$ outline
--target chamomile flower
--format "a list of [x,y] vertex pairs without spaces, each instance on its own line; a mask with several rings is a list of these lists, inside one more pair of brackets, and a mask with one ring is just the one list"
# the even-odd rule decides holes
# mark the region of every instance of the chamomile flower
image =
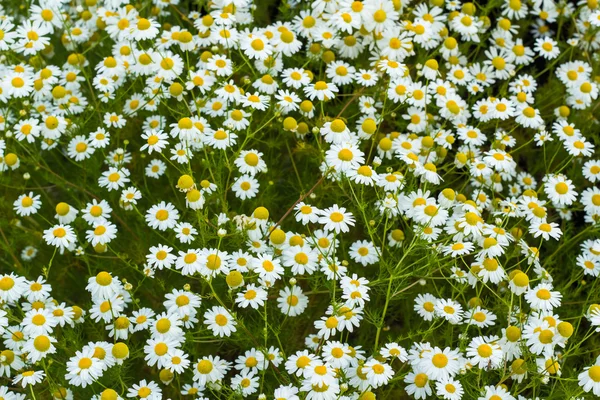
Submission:
[[22,194],[15,200],[13,204],[13,208],[18,215],[23,216],[27,216],[32,215],[37,213],[40,208],[42,204],[40,199],[41,195],[35,195],[32,191],[27,194]]
[[460,367],[459,352],[456,350],[452,350],[449,348],[441,349],[436,347],[429,351],[423,354],[423,358],[419,361],[419,365],[431,378],[436,380],[441,379],[446,379],[455,376],[458,372]]
[[474,337],[469,344],[466,354],[471,364],[483,369],[497,368],[502,362],[503,353],[501,347],[497,342],[498,338],[494,336],[486,337]]
[[552,285],[545,283],[541,283],[531,289],[525,294],[525,298],[533,309],[544,311],[550,311],[561,305],[562,294],[556,291],[554,291]]
[[239,199],[244,200],[253,198],[257,195],[259,191],[260,185],[257,179],[250,175],[243,175],[234,181],[231,189]]
[[63,253],[65,249],[71,250],[74,249],[77,238],[73,229],[70,225],[57,224],[48,229],[44,230],[44,239],[48,245],[54,246],[59,249],[60,252]]
[[30,385],[32,386],[43,381],[46,374],[42,371],[37,371],[29,369],[24,371],[17,375],[15,377],[12,382],[15,385],[20,384],[24,388]]
[[547,180],[544,190],[550,200],[559,206],[570,205],[576,200],[577,196],[572,181],[563,176],[550,176]]
[[193,377],[202,387],[209,383],[217,382],[223,378],[229,369],[229,363],[217,356],[209,356],[199,359],[194,366],[194,375]]
[[559,56],[560,52],[558,45],[558,43],[551,38],[547,36],[541,38],[537,38],[535,44],[535,49],[540,55],[546,59],[550,60],[555,58]]
[[235,302],[242,308],[246,308],[249,306],[254,309],[258,309],[259,307],[264,305],[265,301],[267,301],[267,292],[263,289],[252,284],[247,285],[243,291],[238,292]]
[[214,336],[220,336],[218,337],[229,336],[234,332],[236,332],[236,322],[231,314],[224,308],[220,306],[216,306],[205,312],[204,317],[204,322],[213,333]]
[[596,396],[600,396],[600,364],[598,358],[595,363],[591,366],[585,367],[583,371],[578,375],[579,384],[585,392],[592,392]]
[[308,297],[304,295],[300,287],[296,286],[290,286],[292,287],[287,287],[280,291],[277,300],[280,311],[287,316],[294,317],[302,314],[308,305]]
[[146,381],[145,379],[136,384],[134,384],[128,390],[127,398],[135,398],[151,400],[162,400],[162,391],[158,384],[152,381]]
[[305,93],[310,100],[314,100],[317,99],[322,101],[328,99],[326,100],[334,99],[335,95],[339,90],[337,86],[332,83],[328,83],[324,81],[317,81],[316,83],[307,85],[304,89]]
[[424,399],[432,394],[432,389],[430,385],[430,378],[425,372],[420,369],[415,370],[410,372],[405,376],[404,381],[406,385],[405,389],[408,394],[413,396],[417,399]]
[[345,207],[340,207],[337,205],[328,208],[320,211],[320,216],[317,222],[324,225],[324,229],[328,231],[334,231],[335,233],[346,232],[350,230],[349,226],[354,226],[355,221],[352,213],[346,211]]
[[358,241],[354,242],[350,248],[350,257],[355,261],[363,265],[363,266],[367,266],[376,263],[379,259],[379,254],[374,245],[367,241]]
[[452,300],[441,299],[435,302],[435,311],[436,315],[442,317],[452,324],[457,324],[461,322],[463,318],[463,311],[462,306],[458,303]]
[[157,204],[152,206],[147,212],[145,217],[146,221],[151,228],[156,229],[163,231],[173,228],[177,222],[179,218],[179,212],[172,204],[162,201]]
[[75,356],[71,357],[67,363],[67,373],[65,377],[71,385],[85,387],[91,384],[102,376],[105,368],[105,364],[94,356],[94,349],[89,349],[85,351],[76,351]]

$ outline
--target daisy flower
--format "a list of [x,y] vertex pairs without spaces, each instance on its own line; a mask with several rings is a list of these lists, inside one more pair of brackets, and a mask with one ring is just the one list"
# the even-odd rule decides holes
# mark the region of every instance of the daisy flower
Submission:
[[106,187],[109,191],[116,190],[125,186],[126,183],[130,182],[129,174],[129,170],[125,168],[120,168],[110,167],[107,171],[103,172],[101,176],[98,181],[100,187]]
[[147,212],[145,217],[146,221],[151,228],[156,229],[163,231],[173,228],[177,222],[179,218],[179,212],[172,204],[162,201],[157,204],[152,206]]
[[358,241],[354,242],[350,248],[350,256],[354,261],[363,265],[364,266],[370,265],[376,263],[379,259],[379,255],[376,249],[373,244],[367,241]]
[[15,385],[20,384],[24,388],[30,385],[32,386],[43,381],[46,374],[42,371],[26,370],[15,376],[12,382],[14,386]]
[[457,374],[460,368],[459,353],[457,350],[452,350],[448,347],[443,350],[435,346],[431,351],[424,353],[423,357],[419,362],[419,366],[427,373],[430,378],[435,380],[453,377]]
[[65,377],[71,385],[85,387],[92,384],[95,381],[101,377],[106,367],[104,363],[94,356],[94,349],[89,349],[86,351],[76,351],[76,355],[70,358],[67,364],[67,373]]
[[545,283],[541,283],[531,289],[525,294],[525,298],[533,309],[544,311],[551,311],[555,308],[560,306],[562,297],[562,294],[557,291],[554,291],[552,285]]
[[560,206],[570,205],[577,199],[577,194],[574,189],[575,189],[572,181],[563,176],[549,176],[544,187],[544,190],[550,200],[554,203]]
[[535,44],[535,50],[544,58],[548,60],[554,59],[559,56],[560,52],[558,45],[558,43],[548,36],[544,36],[544,37],[536,39]]
[[470,363],[477,366],[482,369],[495,369],[501,365],[503,358],[503,353],[501,347],[497,342],[498,338],[494,336],[486,337],[474,337],[468,346],[466,354]]
[[145,379],[134,385],[128,389],[127,398],[135,398],[151,400],[161,400],[163,397],[161,388],[155,382],[151,381],[146,381]]
[[40,199],[41,195],[35,195],[32,191],[27,194],[22,194],[15,200],[13,204],[13,208],[18,216],[27,216],[32,215],[37,213],[40,208],[42,204]]
[[236,322],[233,318],[231,314],[224,308],[220,306],[215,306],[205,312],[204,317],[204,322],[212,332],[214,336],[218,336],[221,337],[225,336],[229,337],[233,332],[236,332]]
[[75,246],[76,241],[77,243],[77,238],[73,229],[70,225],[57,224],[48,229],[44,230],[44,239],[47,244],[54,246],[58,248],[62,254],[65,249],[72,250]]
[[578,375],[579,384],[585,392],[592,392],[595,396],[600,396],[600,360],[597,359],[595,363],[591,366],[585,367],[583,371]]
[[305,93],[310,100],[314,100],[317,99],[322,101],[327,100],[333,99],[338,91],[338,89],[336,85],[332,83],[328,83],[324,81],[317,81],[316,83],[307,85],[304,89]]
[[349,232],[350,226],[354,226],[355,222],[354,218],[352,213],[346,211],[345,207],[340,207],[337,205],[328,208],[320,211],[320,216],[317,223],[323,224],[325,230],[329,231],[333,231],[336,233],[345,232]]
[[541,236],[545,240],[549,240],[551,236],[554,240],[558,240],[562,234],[562,231],[558,228],[558,224],[553,222],[549,223],[542,221],[542,222],[530,225],[529,229],[529,233],[533,235],[536,238]]
[[143,151],[147,150],[150,155],[154,151],[161,153],[168,143],[168,136],[162,130],[156,131],[152,130],[152,131],[142,134],[141,137],[147,142],[139,150]]
[[281,312],[287,316],[294,317],[302,314],[308,305],[308,297],[304,294],[299,286],[295,285],[296,286],[287,287],[279,291],[279,295],[277,299],[278,306]]
[[267,292],[263,289],[252,284],[247,285],[243,291],[238,292],[237,296],[235,300],[236,304],[243,308],[247,308],[249,306],[256,310],[264,305],[264,303],[267,299]]

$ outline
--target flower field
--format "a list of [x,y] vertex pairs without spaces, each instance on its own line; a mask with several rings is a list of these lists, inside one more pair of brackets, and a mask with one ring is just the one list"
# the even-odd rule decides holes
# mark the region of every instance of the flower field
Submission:
[[478,2],[454,0],[5,0],[0,3],[0,400],[235,399],[284,400],[399,400],[406,399],[485,400],[590,399],[600,397],[600,8],[598,0],[493,0]]

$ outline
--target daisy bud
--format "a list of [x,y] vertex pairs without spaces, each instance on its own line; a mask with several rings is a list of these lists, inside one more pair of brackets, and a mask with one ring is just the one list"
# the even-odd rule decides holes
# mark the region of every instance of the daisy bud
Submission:
[[124,289],[127,291],[131,291],[133,287],[134,286],[130,283],[127,283],[124,285]]
[[67,389],[63,387],[59,387],[53,394],[53,397],[56,399],[66,399],[68,394]]
[[571,337],[574,331],[574,329],[571,323],[564,321],[563,321],[558,324],[557,329],[560,335],[566,338],[567,338]]
[[94,251],[99,254],[104,253],[107,251],[107,246],[108,245],[99,243],[94,246]]
[[191,287],[189,283],[188,285],[187,282],[183,287],[184,290],[186,291],[190,291]]
[[298,124],[295,118],[291,117],[288,117],[283,120],[283,126],[284,130],[294,132],[297,130],[298,126]]
[[515,227],[512,230],[511,228],[511,233],[517,240],[521,238],[523,235],[523,231],[521,228]]
[[563,118],[565,118],[569,117],[570,113],[570,108],[567,106],[564,105],[557,108],[556,113],[559,116]]
[[182,191],[186,192],[194,187],[194,181],[192,177],[189,175],[185,174],[179,177],[177,184],[177,188]]
[[426,281],[425,279],[421,279],[420,278],[419,283],[421,286],[425,286],[426,285]]
[[74,321],[76,321],[83,317],[83,311],[79,306],[75,305],[73,307],[74,316],[73,317]]
[[217,231],[217,235],[222,238],[223,237],[227,235],[227,230],[222,228]]
[[231,289],[234,289],[239,287],[244,284],[244,280],[242,274],[238,271],[231,271],[226,277],[226,281],[228,285]]
[[268,397],[264,394],[262,393],[258,396],[258,400],[266,400],[267,398]]
[[31,177],[29,173],[24,173],[23,175],[23,179],[25,180],[29,180]]
[[314,199],[316,199],[317,195],[315,193],[311,193],[309,196],[309,198]]
[[322,55],[322,60],[327,64],[331,63],[331,62],[335,61],[336,58],[335,53],[334,53],[330,50],[326,50]]
[[116,358],[118,362],[122,363],[125,359],[129,357],[129,349],[127,345],[125,343],[121,342],[116,342],[118,343],[115,343],[112,349],[112,355]]
[[290,278],[289,283],[291,286],[295,286],[297,282],[296,278]]
[[[554,375],[558,373],[560,369],[560,364],[555,360],[551,358],[550,358],[545,361],[544,366],[545,364],[545,369],[550,375]],[[545,378],[549,379],[548,375]]]
[[270,240],[275,246],[283,244],[286,239],[286,235],[284,231],[278,228],[273,230],[270,234]]
[[267,208],[260,206],[254,210],[253,215],[254,218],[260,220],[264,220],[264,221],[268,220],[269,216],[269,212]]
[[481,299],[477,297],[472,297],[468,302],[469,309],[470,308],[472,308],[481,307],[482,305]]
[[159,376],[160,380],[164,383],[162,384],[168,385],[170,384],[174,377],[174,373],[169,370],[165,368],[160,371]]
[[469,2],[468,3],[464,3],[461,8],[461,11],[465,14],[470,15],[474,15],[476,11],[476,7],[473,3]]
[[211,48],[211,52],[214,53],[218,53],[219,51],[219,47],[217,46],[212,46]]

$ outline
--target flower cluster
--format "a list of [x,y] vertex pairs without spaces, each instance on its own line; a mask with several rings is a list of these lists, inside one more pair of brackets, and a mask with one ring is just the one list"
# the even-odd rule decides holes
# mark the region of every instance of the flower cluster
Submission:
[[452,0],[286,0],[214,0],[191,5],[175,0],[37,0],[26,4],[8,0],[0,6],[0,243],[0,399],[190,399],[365,400],[380,398],[511,400],[600,397],[600,301],[597,297],[600,268],[600,99],[600,4],[595,0],[496,0],[481,3]]

